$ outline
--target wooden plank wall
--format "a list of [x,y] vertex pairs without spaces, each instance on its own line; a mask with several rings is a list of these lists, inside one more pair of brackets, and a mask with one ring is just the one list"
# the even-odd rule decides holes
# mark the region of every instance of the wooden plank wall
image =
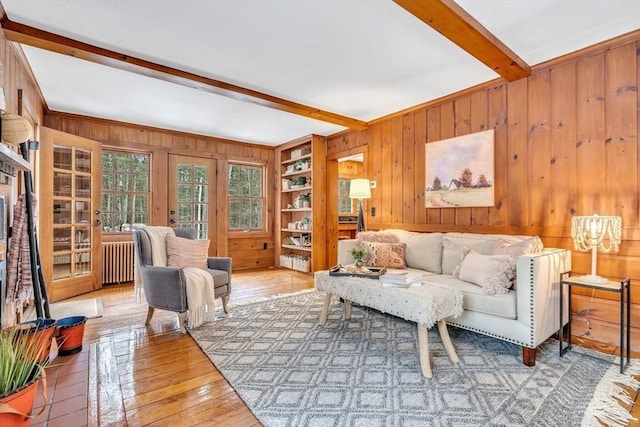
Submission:
[[[24,67],[25,60],[21,49],[14,44],[6,40],[3,32],[0,32],[0,79],[5,96],[6,109],[9,113],[18,114],[24,113],[29,116],[36,125],[42,124],[44,117],[44,102],[38,86],[35,82],[35,79],[31,73],[30,69]],[[21,98],[19,95],[19,90],[21,93]]]
[[[368,130],[339,133],[328,138],[328,156],[366,145],[369,178],[378,182],[367,207],[376,207],[377,216],[365,218],[369,228],[401,228],[419,231],[447,231],[539,235],[546,246],[573,249],[570,226],[572,215],[620,215],[623,220],[623,241],[619,254],[599,254],[598,273],[613,279],[632,278],[632,303],[640,304],[640,237],[638,157],[639,99],[637,90],[640,79],[638,60],[640,33],[636,33],[536,67],[530,77],[510,83],[498,80],[377,121]],[[495,206],[490,208],[455,208],[425,209],[424,204],[424,143],[495,128]],[[590,269],[590,254],[573,251],[572,260],[574,273],[588,273]],[[606,313],[600,313],[603,320],[617,325],[617,305],[611,300]],[[596,298],[617,300],[617,295],[609,293],[596,293]],[[632,324],[636,326],[640,323],[640,312],[635,305]],[[591,296],[591,292],[576,290],[576,294]],[[599,305],[585,299],[584,304]]]
[[[200,136],[74,115],[51,112],[46,114],[45,126],[101,142],[105,148],[126,148],[151,153],[152,159],[152,204],[151,223],[155,225],[168,225],[168,192],[167,177],[169,155],[174,154],[215,159],[217,163],[217,195],[227,195],[228,161],[240,161],[266,165],[267,211],[268,233],[244,233],[240,235],[231,235],[228,231],[228,211],[225,197],[218,198],[218,223],[216,233],[211,239],[216,242],[217,255],[233,257],[233,269],[256,267],[269,267],[274,265],[274,239],[273,235],[274,217],[274,149],[270,147],[235,142],[222,139]],[[129,236],[115,235],[116,239],[130,238]],[[105,235],[105,241],[110,237]]]

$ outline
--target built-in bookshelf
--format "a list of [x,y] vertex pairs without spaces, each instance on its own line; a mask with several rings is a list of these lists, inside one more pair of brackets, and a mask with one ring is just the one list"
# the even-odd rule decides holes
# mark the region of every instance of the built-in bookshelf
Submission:
[[324,137],[312,135],[283,144],[276,148],[276,162],[278,166],[277,184],[278,188],[276,239],[276,262],[279,266],[310,273],[325,268],[326,221],[324,212],[325,188],[326,184],[325,167],[326,146]]

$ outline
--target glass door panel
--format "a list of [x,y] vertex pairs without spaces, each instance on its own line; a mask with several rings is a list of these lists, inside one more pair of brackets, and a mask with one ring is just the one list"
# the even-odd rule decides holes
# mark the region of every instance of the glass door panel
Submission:
[[[169,192],[170,220],[170,225],[180,228],[192,228],[196,230],[196,238],[215,240],[215,220],[209,212],[215,212],[215,205],[211,206],[215,199],[215,161],[208,159],[171,155],[170,160]],[[213,243],[210,247],[214,249]],[[210,250],[211,255],[215,254]]]
[[[100,186],[101,182],[100,147],[98,143],[86,139],[45,128],[41,139],[46,142],[42,144],[42,170],[51,172],[52,179],[43,181],[43,189],[50,185],[50,191],[43,191],[41,204],[42,262],[50,300],[54,301],[87,292],[101,287],[102,270],[100,224]],[[46,210],[46,206],[54,207]]]

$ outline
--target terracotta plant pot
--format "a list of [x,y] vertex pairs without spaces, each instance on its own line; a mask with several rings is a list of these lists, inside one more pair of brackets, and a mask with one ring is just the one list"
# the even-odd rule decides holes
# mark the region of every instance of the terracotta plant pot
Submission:
[[52,341],[55,330],[54,326],[56,321],[53,319],[36,319],[36,320],[20,323],[14,327],[22,333],[29,334],[32,338],[32,339],[49,343],[49,345],[43,345],[43,348],[35,362],[39,363],[47,360],[49,356]]
[[87,318],[84,316],[74,316],[57,320],[55,325],[57,330],[57,342],[59,349],[58,354],[62,356],[71,355],[82,351],[84,328]]
[[33,407],[38,383],[41,377],[39,376],[30,382],[24,387],[10,394],[0,397],[0,424],[4,427],[16,427],[29,426],[31,422],[31,414]]

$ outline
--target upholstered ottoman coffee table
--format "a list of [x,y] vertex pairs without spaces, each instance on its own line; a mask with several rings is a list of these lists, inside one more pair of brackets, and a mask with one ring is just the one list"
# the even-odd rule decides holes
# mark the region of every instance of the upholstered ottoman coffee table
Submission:
[[419,358],[423,377],[432,378],[432,373],[429,357],[427,330],[437,323],[442,342],[452,363],[458,363],[458,358],[448,333],[445,321],[446,317],[458,317],[462,312],[462,295],[460,291],[423,280],[422,286],[405,288],[389,287],[384,287],[378,279],[353,276],[331,276],[328,271],[320,271],[315,273],[314,283],[317,290],[327,292],[319,321],[320,326],[326,323],[332,296],[344,298],[345,319],[349,320],[351,316],[351,306],[352,302],[417,323],[418,335]]

